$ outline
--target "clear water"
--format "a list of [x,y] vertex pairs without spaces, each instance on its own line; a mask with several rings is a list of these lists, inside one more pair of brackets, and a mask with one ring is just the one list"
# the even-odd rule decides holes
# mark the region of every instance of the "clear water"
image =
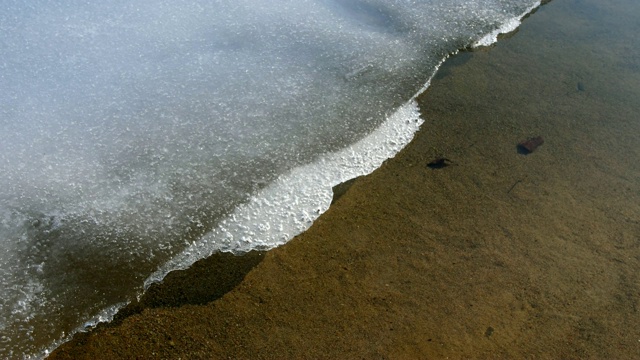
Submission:
[[407,143],[421,122],[411,98],[423,88],[446,55],[464,47],[493,42],[497,31],[507,31],[518,25],[521,17],[540,3],[534,0],[426,0],[422,1],[360,0],[109,1],[89,2],[71,0],[5,1],[0,11],[0,358],[38,357],[71,334],[111,316],[113,311],[172,269],[184,267],[215,251],[242,251],[277,246],[304,229],[329,205],[333,184],[369,172]]

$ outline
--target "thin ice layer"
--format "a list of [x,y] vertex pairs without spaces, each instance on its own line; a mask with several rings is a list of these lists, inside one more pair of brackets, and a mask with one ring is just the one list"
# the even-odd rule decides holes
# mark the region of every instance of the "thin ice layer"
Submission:
[[208,256],[217,251],[227,251],[240,254],[256,249],[269,249],[282,244],[307,229],[319,215],[328,209],[332,199],[332,187],[342,182],[371,172],[382,164],[384,160],[392,157],[408,143],[423,122],[416,101],[411,101],[399,109],[381,126],[366,138],[337,152],[328,154],[311,164],[299,167],[288,173],[283,175],[245,204],[241,205],[228,217],[221,221],[219,226],[188,248],[179,256],[173,259],[147,280],[147,286],[151,283],[162,279],[168,271],[185,268],[200,259]]

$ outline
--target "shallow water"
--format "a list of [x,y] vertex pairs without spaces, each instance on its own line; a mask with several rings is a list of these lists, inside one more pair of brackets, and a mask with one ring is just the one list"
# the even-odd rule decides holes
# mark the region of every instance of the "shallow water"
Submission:
[[[350,145],[368,135],[420,90],[446,54],[476,41],[529,11],[537,1],[426,1],[416,4],[388,1],[282,1],[277,4],[262,1],[206,2],[103,2],[98,5],[71,1],[11,2],[0,11],[0,104],[0,241],[4,250],[0,256],[1,299],[0,308],[0,355],[7,358],[33,355],[83,326],[109,317],[115,307],[134,298],[153,271],[187,266],[194,254],[176,256],[227,218],[223,231],[228,241],[219,244],[210,234],[200,257],[218,249],[245,250],[255,232],[235,218],[240,203],[255,204],[257,192],[272,189],[275,181],[300,165],[324,162],[319,157]],[[330,189],[340,177],[312,177],[293,191],[292,207],[282,210],[282,204],[262,201],[268,212],[308,225],[331,199],[321,199],[309,209],[297,205],[316,195],[317,188]],[[388,157],[411,136],[419,120],[410,114],[401,126],[376,140]],[[364,173],[380,162],[352,149],[341,158],[345,165],[364,158],[348,176]],[[256,246],[267,249],[295,234],[273,227],[275,242],[260,238]],[[255,211],[243,220],[270,226]],[[324,172],[342,172],[329,166]]]

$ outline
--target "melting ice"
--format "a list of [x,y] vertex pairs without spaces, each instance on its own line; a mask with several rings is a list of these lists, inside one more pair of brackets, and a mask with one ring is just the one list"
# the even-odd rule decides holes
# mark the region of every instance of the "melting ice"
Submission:
[[[539,3],[533,0],[219,0],[157,0],[88,2],[72,0],[4,1],[0,10],[0,339],[0,358],[38,357],[88,322],[108,318],[111,311],[139,294],[145,281],[174,268],[186,266],[196,258],[220,249],[243,251],[254,246],[266,248],[279,244],[303,229],[328,206],[329,199],[316,195],[348,177],[366,173],[408,141],[420,122],[410,99],[422,88],[447,54],[475,43],[506,24],[513,23]],[[332,176],[313,176],[315,170]]]

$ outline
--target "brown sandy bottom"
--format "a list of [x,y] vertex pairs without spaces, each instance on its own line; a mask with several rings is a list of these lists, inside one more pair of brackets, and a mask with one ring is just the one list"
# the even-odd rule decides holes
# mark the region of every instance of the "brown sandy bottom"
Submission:
[[[310,230],[281,247],[268,252],[235,288],[214,302],[187,300],[185,293],[192,292],[198,297],[214,284],[206,264],[174,277],[180,286],[152,293],[159,298],[114,323],[77,337],[54,352],[52,359],[180,358],[297,359],[547,358],[640,358],[640,105],[640,76],[637,15],[640,8],[631,1],[555,0],[526,21],[516,36],[502,40],[493,50],[461,54],[449,61],[419,101],[426,123],[409,146],[371,175],[357,179]],[[546,142],[530,155],[518,154],[516,143],[539,134]],[[430,170],[426,164],[440,156],[451,160],[451,166]]]

